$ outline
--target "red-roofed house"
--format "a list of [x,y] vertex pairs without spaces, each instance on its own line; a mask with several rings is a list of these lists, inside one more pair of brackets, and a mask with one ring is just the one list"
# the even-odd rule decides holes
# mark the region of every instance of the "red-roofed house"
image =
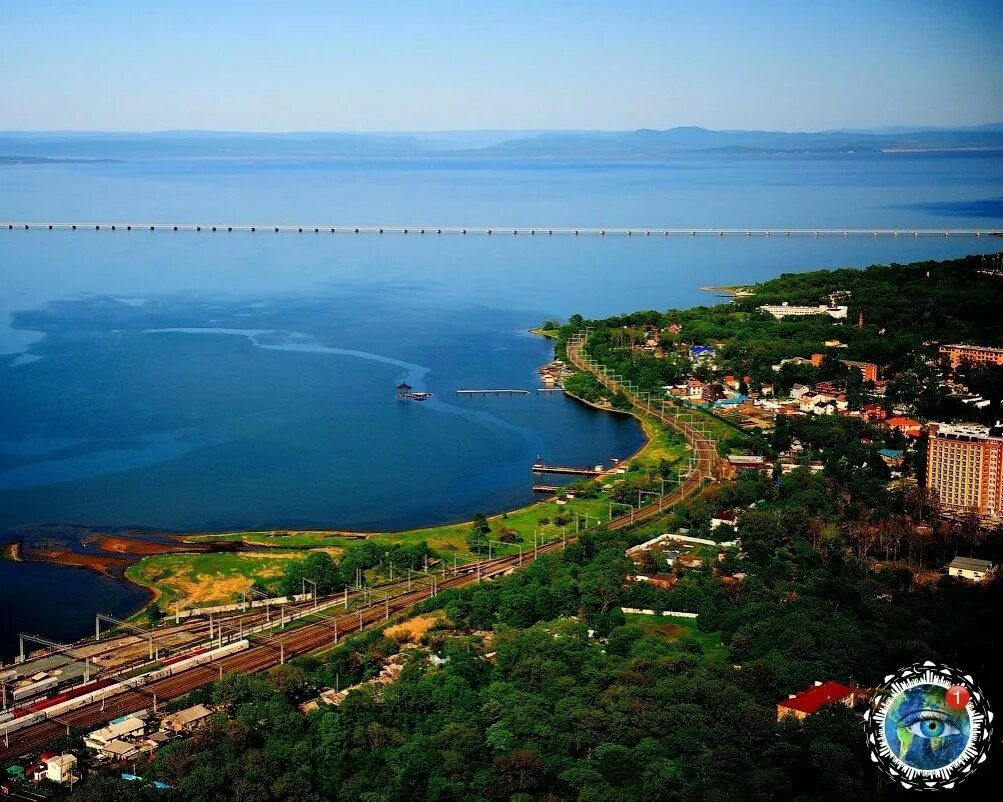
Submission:
[[811,687],[794,694],[790,694],[788,698],[777,704],[777,721],[782,720],[786,716],[794,716],[799,719],[803,719],[819,710],[825,705],[840,703],[850,708],[854,702],[855,693],[854,689],[835,681],[816,681]]
[[885,421],[885,425],[891,428],[898,430],[908,437],[919,437],[922,431],[922,424],[915,420],[903,417],[893,417]]

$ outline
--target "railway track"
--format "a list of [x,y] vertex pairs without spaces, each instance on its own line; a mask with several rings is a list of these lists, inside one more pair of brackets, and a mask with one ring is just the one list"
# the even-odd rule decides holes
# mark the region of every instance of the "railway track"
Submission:
[[[419,587],[352,611],[329,616],[318,614],[318,619],[269,636],[264,642],[255,643],[248,649],[210,664],[201,665],[151,683],[141,689],[127,691],[105,700],[92,703],[54,718],[27,727],[11,735],[6,743],[0,741],[0,759],[15,757],[39,750],[57,737],[72,729],[93,726],[122,715],[158,704],[180,697],[216,679],[225,672],[257,672],[277,665],[284,659],[313,651],[333,643],[335,630],[340,639],[410,608],[441,590],[461,587],[498,576],[524,563],[532,562],[537,555],[529,553],[522,555],[510,555],[481,563],[480,572],[473,566],[461,567],[457,573],[431,585]],[[554,541],[538,547],[536,554],[548,553],[562,547],[562,541]]]
[[594,370],[583,357],[587,335],[577,340],[569,341],[566,351],[571,362],[579,369],[590,374],[613,393],[621,393],[630,400],[635,409],[653,417],[683,435],[694,448],[697,458],[697,466],[678,487],[661,497],[657,502],[610,521],[607,525],[609,529],[618,529],[655,516],[677,503],[701,487],[705,478],[712,476],[718,459],[717,448],[712,440],[689,424],[642,399],[618,382],[601,372]]

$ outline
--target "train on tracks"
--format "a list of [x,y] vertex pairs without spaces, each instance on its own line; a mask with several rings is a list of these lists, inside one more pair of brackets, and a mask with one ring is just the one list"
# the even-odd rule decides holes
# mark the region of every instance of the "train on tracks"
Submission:
[[211,650],[203,649],[167,660],[159,669],[121,681],[110,679],[96,680],[52,697],[29,704],[16,710],[0,713],[0,730],[5,735],[42,721],[173,675],[199,665],[213,662],[248,649],[251,645],[246,638]]

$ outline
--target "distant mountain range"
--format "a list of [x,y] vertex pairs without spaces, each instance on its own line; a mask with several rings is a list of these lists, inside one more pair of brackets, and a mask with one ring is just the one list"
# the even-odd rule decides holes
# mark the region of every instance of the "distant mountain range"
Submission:
[[684,154],[831,154],[945,150],[1003,150],[1003,122],[966,128],[900,128],[806,132],[710,130],[698,127],[678,127],[665,130],[643,129],[632,131],[479,131],[323,133],[253,133],[197,131],[174,131],[139,133],[73,132],[0,132],[0,158],[7,162],[17,159],[175,158],[364,157],[539,158],[597,160],[655,160]]

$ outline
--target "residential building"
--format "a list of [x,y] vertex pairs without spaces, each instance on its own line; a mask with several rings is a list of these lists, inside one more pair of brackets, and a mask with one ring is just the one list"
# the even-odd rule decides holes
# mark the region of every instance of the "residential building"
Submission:
[[948,572],[950,576],[959,577],[973,581],[982,581],[991,577],[994,570],[994,565],[990,561],[979,559],[963,557],[955,557],[948,567]]
[[827,314],[836,319],[846,319],[848,310],[845,305],[835,306],[830,306],[823,304],[816,306],[806,306],[790,305],[787,301],[777,305],[763,305],[758,308],[778,319],[791,316],[798,317],[820,315]]
[[728,455],[723,465],[722,474],[724,478],[732,478],[739,473],[750,471],[772,471],[774,465],[764,457],[757,455]]
[[1003,365],[1003,348],[959,344],[941,345],[939,349],[940,356],[948,361],[952,370],[956,369],[964,362],[972,364],[986,364]]
[[867,404],[861,410],[861,415],[872,422],[880,422],[886,420],[888,415],[884,408],[878,404]]
[[96,748],[102,756],[113,761],[124,761],[132,759],[139,755],[139,749],[137,744],[132,742],[121,739],[113,739]]
[[51,781],[63,784],[68,783],[77,779],[76,771],[77,763],[77,758],[72,754],[62,754],[45,758],[44,761],[46,768],[46,778]]
[[705,383],[698,379],[694,378],[691,378],[686,381],[686,391],[687,397],[696,400],[701,399]]
[[[859,370],[864,380],[873,382],[878,380],[878,366],[874,363],[864,362],[842,359],[837,360],[847,366]],[[812,355],[811,360],[812,366],[818,367],[828,355],[817,353]]]
[[712,360],[716,353],[714,347],[707,345],[694,345],[689,348],[689,356],[691,361],[695,363]]
[[1003,517],[1003,424],[991,428],[975,424],[939,424],[931,424],[927,456],[926,485],[936,492],[943,509],[949,512],[975,511],[982,517]]
[[85,744],[89,747],[99,750],[101,745],[118,738],[139,736],[145,733],[146,725],[145,716],[131,715],[115,720],[105,727],[94,731],[85,736]]
[[893,417],[885,420],[885,425],[891,428],[896,429],[908,437],[916,438],[920,436],[922,432],[922,424],[918,421],[904,417]]
[[807,365],[811,364],[811,360],[797,355],[796,357],[786,358],[771,366],[774,372],[780,372],[783,367],[788,364],[801,365]]
[[710,528],[712,531],[723,525],[731,526],[733,527],[737,525],[738,517],[737,513],[733,511],[724,511],[713,516],[710,521]]
[[177,733],[187,733],[195,730],[204,725],[213,714],[212,710],[204,705],[200,704],[165,716],[161,722],[161,728],[166,731]]
[[843,704],[851,708],[855,697],[855,689],[834,681],[821,682],[816,680],[813,685],[802,691],[790,694],[788,698],[777,704],[777,721],[781,720],[787,716],[793,716],[802,720],[829,704]]

